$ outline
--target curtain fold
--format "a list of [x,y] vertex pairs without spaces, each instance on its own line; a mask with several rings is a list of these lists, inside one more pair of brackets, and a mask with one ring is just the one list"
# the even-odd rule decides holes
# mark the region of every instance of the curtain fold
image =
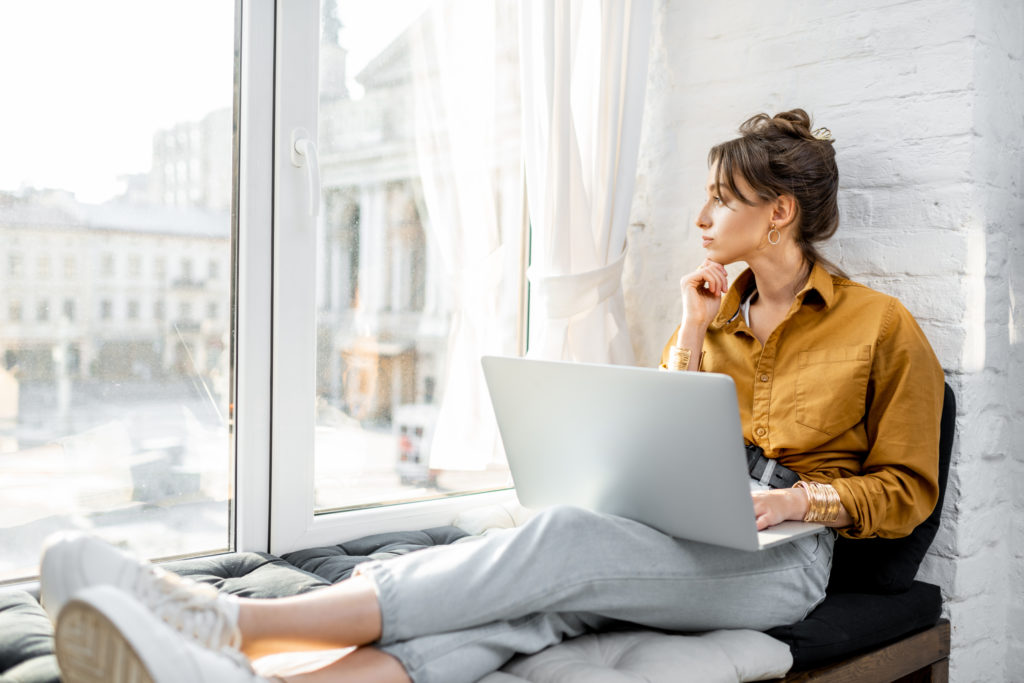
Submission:
[[449,0],[433,3],[412,36],[417,156],[426,216],[426,230],[444,277],[438,279],[442,291],[428,293],[423,325],[448,328],[444,377],[439,378],[442,396],[431,449],[430,467],[437,469],[479,470],[504,458],[481,369],[480,358],[484,354],[513,355],[516,351],[518,245],[522,222],[521,162],[516,141],[509,145],[505,121],[519,122],[518,104],[503,96],[502,80],[516,73],[516,36],[501,37],[501,18],[508,10],[507,0]]
[[528,274],[531,290],[529,356],[541,358],[622,364],[635,362],[626,324],[621,278],[640,136],[651,30],[652,0],[564,0],[523,0],[520,4],[520,62],[522,87],[523,147],[532,234],[532,264]]

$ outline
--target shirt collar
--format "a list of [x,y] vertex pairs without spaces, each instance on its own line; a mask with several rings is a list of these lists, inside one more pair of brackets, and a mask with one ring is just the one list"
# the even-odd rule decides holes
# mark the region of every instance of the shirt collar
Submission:
[[[743,318],[739,315],[739,309],[743,299],[754,285],[754,274],[748,267],[736,279],[723,298],[719,312],[711,326],[715,329],[721,329],[731,322]],[[832,276],[821,264],[815,263],[805,285],[797,294],[796,298],[802,305],[806,300],[807,295],[812,291],[817,293],[824,305],[825,310],[829,309],[833,303],[835,295]]]

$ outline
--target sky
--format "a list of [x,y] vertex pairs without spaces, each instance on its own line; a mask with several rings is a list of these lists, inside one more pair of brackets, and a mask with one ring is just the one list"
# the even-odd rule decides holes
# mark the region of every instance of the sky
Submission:
[[[31,186],[71,190],[79,200],[98,203],[121,192],[119,176],[149,171],[153,133],[179,122],[199,120],[210,111],[231,106],[233,86],[234,0],[87,0],[0,0],[0,173],[0,191],[17,191]],[[357,71],[428,5],[426,0],[339,0],[339,16],[344,24],[341,43],[349,49],[350,74]]]

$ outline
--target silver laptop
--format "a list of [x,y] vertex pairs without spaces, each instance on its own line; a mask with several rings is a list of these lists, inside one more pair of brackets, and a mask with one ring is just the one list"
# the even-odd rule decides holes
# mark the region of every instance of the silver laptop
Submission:
[[564,503],[634,519],[674,536],[753,552],[820,530],[822,525],[791,521],[757,532],[735,387],[730,376],[715,373],[667,372],[655,369],[484,356],[482,364],[502,440],[520,502],[529,509]]

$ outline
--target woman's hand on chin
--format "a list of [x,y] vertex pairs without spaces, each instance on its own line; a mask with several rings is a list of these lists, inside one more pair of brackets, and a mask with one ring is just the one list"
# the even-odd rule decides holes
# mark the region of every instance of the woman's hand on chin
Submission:
[[728,278],[724,266],[709,259],[703,262],[697,269],[683,276],[680,281],[683,309],[683,327],[692,326],[705,331],[718,312],[721,298],[728,289]]
[[807,514],[808,502],[806,494],[800,489],[787,488],[751,492],[757,526],[759,531],[788,520],[803,520]]

